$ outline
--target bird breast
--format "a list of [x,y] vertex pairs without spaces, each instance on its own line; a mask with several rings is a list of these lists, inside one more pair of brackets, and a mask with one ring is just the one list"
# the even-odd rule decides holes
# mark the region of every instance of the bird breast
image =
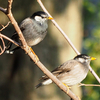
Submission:
[[[29,19],[26,19],[23,23],[26,21],[26,24],[23,25],[22,23],[21,27],[23,27],[24,28],[23,33],[24,36],[26,41],[29,46],[32,46],[37,44],[43,40],[47,33],[47,26],[48,28],[47,24],[45,25],[40,25],[37,23],[35,23],[37,22],[32,19],[28,18]],[[45,26],[45,27],[44,28],[44,26]]]
[[58,76],[57,78],[62,82],[68,85],[69,86],[71,86],[79,83],[86,77],[89,70],[88,68],[83,68],[88,66],[83,66],[85,65],[78,63],[80,64],[76,64],[69,72],[62,73],[64,74]]

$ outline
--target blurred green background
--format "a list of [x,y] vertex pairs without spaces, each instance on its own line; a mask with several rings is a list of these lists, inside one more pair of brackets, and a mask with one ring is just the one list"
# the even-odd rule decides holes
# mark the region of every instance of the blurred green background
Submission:
[[[89,55],[97,58],[97,60],[91,62],[91,65],[94,70],[98,75],[100,78],[100,58],[99,60],[100,52],[99,54],[100,48],[100,16],[100,1],[98,0],[54,0],[43,0],[44,5],[60,26],[68,36],[75,46],[81,53],[85,53]],[[52,84],[48,86],[44,86],[38,89],[35,89],[35,84],[36,86],[39,82],[39,78],[43,75],[43,73],[30,59],[23,51],[24,50],[18,50],[12,55],[6,54],[2,54],[0,57],[0,100],[63,100],[69,100],[71,99],[54,84]],[[68,60],[73,58],[73,57],[77,55],[75,53],[68,44],[64,38],[51,22],[49,20],[49,26],[47,35],[43,41],[37,45],[33,47],[33,49],[36,53],[40,59],[40,60],[50,71],[57,67],[61,64]],[[18,23],[19,23],[25,18],[30,16],[35,12],[41,10],[42,10],[36,0],[15,0],[17,1],[13,1],[12,11],[15,18]],[[72,90],[75,94],[80,96],[83,100],[100,100],[100,87],[79,87],[75,86],[71,88],[73,89]],[[89,72],[86,78],[83,82],[83,83],[88,84],[99,84],[92,74]],[[2,31],[2,34],[4,34],[10,37],[11,37],[14,31],[15,31],[12,25],[10,24],[6,29]],[[8,21],[8,19],[1,11],[0,13],[0,24],[6,25]],[[4,1],[0,0],[0,6],[6,8],[7,4],[7,0]],[[7,43],[6,39],[5,42]]]

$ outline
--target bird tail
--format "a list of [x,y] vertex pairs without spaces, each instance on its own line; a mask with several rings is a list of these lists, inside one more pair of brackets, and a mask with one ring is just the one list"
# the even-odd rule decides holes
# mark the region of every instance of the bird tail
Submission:
[[44,85],[48,85],[52,83],[52,80],[50,79],[48,79],[44,81],[35,86],[36,88],[40,88],[39,87]]
[[[13,54],[14,51],[20,48],[21,47],[18,47],[11,42],[9,40],[8,42],[5,49],[5,53],[9,54]],[[11,37],[12,40],[17,41],[19,45],[21,45],[18,40],[18,36],[19,35],[15,34]]]
[[13,54],[14,52],[15,51],[19,49],[21,47],[17,47],[11,50],[10,49],[10,48],[5,50],[5,53],[9,54]]
[[44,84],[40,83],[34,87],[36,88],[36,89],[42,86]]
[[5,53],[9,54],[13,54],[14,51],[6,50],[5,49]]

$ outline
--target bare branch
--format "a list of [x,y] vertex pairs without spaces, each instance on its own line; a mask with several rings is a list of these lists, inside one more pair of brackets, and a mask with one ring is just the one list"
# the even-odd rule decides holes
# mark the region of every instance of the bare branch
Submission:
[[82,86],[95,86],[100,87],[100,85],[94,84],[85,84],[81,83],[80,82],[79,87]]
[[[67,41],[72,48],[76,53],[78,56],[80,53],[75,47],[66,34],[60,27],[56,22],[54,19],[51,20],[55,26],[61,33]],[[89,68],[90,71],[97,80],[100,84],[100,78],[99,77],[94,71],[91,67],[90,65]],[[41,1],[42,0],[37,0],[37,1],[43,10],[51,17],[52,17],[46,9]]]
[[[60,27],[56,22],[54,19],[51,20],[55,26],[61,33],[70,45],[76,53],[77,54],[79,55],[80,53],[79,52],[75,47],[66,34]],[[51,17],[53,18],[46,9],[41,1],[42,0],[37,0],[37,1],[40,5],[41,7],[44,11],[45,12]]]
[[[36,64],[43,72],[45,74],[51,79],[52,79],[52,80],[56,85],[57,83],[57,86],[67,94],[74,100],[80,100],[78,96],[75,95],[72,91],[67,88],[69,87],[64,86],[61,81],[60,81],[46,68],[39,60]],[[32,53],[28,53],[28,54],[33,60],[34,61],[35,60],[33,56],[32,57],[33,54]],[[69,92],[68,93],[68,91],[69,91]]]
[[0,51],[1,49],[0,55],[4,53],[5,49],[5,43],[2,37],[0,35],[0,39],[2,42],[2,47],[0,44]]
[[4,35],[0,33],[0,37],[2,37],[9,41],[18,46],[19,46],[21,45],[17,42]]
[[7,12],[7,14],[11,14],[11,12],[12,4],[13,0],[8,0]]
[[5,9],[1,7],[0,6],[0,11],[1,11],[6,14],[7,9],[5,7]]
[[2,27],[0,30],[1,31],[5,29],[7,26],[8,28],[9,23],[10,25],[10,20],[5,26],[1,24],[0,24]]
[[21,31],[19,27],[17,22],[15,20],[11,11],[11,8],[13,0],[8,0],[8,6],[7,11],[7,15],[9,19],[13,25],[15,29],[19,36],[22,43],[22,48],[26,46],[28,46]]
[[98,75],[95,73],[91,66],[89,66],[89,69],[90,71],[97,80],[100,84],[100,79]]

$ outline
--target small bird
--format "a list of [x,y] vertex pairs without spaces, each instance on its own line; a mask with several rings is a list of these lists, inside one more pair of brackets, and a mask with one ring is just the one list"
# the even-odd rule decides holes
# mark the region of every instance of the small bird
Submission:
[[[23,34],[26,41],[29,46],[33,46],[37,44],[43,40],[47,33],[48,24],[47,23],[47,19],[50,19],[51,21],[52,18],[48,16],[45,12],[41,11],[37,11],[39,12],[35,12],[32,16],[25,19],[21,22],[19,26]],[[16,50],[17,48],[21,48],[19,47],[15,48],[15,46],[11,51],[11,47],[13,47],[11,42],[9,42],[6,48],[6,51],[4,52],[8,53],[13,54],[14,50]],[[21,45],[21,42],[17,33],[15,32],[13,36],[11,38],[17,42]]]
[[[79,83],[83,80],[84,80],[87,75],[87,74],[89,70],[90,61],[93,60],[97,59],[93,57],[91,57],[85,54],[80,54],[82,55],[76,55],[78,56],[74,57],[74,59],[69,60],[64,63],[55,69],[51,72],[55,77],[56,75],[56,79],[57,77],[65,86],[69,86],[69,87]],[[44,80],[35,87],[38,88],[43,85],[48,85],[52,83],[53,81],[51,79],[50,80],[48,76],[44,75],[44,77],[43,75],[41,79]]]

